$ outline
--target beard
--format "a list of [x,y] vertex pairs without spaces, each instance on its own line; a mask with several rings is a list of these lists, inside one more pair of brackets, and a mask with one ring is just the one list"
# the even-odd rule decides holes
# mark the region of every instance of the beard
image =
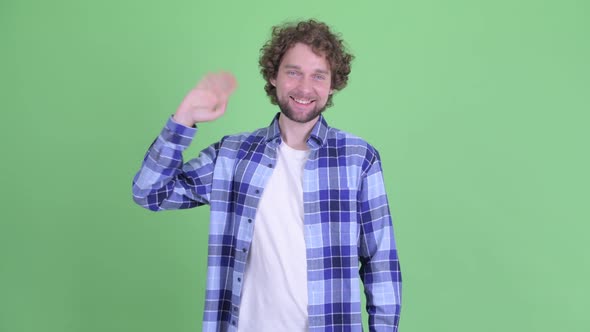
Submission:
[[[280,109],[282,114],[283,114],[289,119],[295,122],[300,123],[307,123],[315,119],[326,109],[326,105],[319,106],[315,104],[314,108],[308,112],[304,113],[295,111],[289,103],[290,96],[287,100],[283,100],[279,99],[278,101],[278,105]],[[317,104],[317,100],[313,102]]]

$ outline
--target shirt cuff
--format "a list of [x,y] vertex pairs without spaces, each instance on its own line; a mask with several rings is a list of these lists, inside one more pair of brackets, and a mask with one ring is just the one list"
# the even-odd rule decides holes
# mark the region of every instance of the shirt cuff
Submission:
[[166,142],[174,144],[184,148],[188,147],[192,141],[197,131],[197,127],[187,127],[179,123],[175,122],[171,116],[170,116],[165,126],[162,130],[160,134],[161,138]]

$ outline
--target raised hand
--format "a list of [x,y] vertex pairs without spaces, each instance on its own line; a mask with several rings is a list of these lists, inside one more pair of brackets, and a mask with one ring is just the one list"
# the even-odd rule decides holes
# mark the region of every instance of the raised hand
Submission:
[[179,123],[191,128],[195,123],[212,121],[218,118],[225,113],[229,97],[237,87],[237,82],[235,78],[231,73],[225,72],[211,73],[204,76],[198,84],[187,94],[174,115],[174,120]]

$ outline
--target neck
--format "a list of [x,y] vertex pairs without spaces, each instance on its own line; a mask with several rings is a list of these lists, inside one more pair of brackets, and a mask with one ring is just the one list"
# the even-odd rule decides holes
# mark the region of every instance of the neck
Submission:
[[279,117],[279,126],[281,130],[281,136],[283,141],[290,147],[297,150],[308,150],[307,141],[310,135],[311,131],[317,122],[319,118],[319,116],[309,122],[303,123],[296,122],[292,120],[281,114]]

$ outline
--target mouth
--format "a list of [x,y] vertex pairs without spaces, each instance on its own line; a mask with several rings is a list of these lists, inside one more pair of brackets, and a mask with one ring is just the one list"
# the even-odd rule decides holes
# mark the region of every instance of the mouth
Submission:
[[306,106],[311,104],[316,101],[313,99],[302,98],[298,98],[291,96],[290,98],[297,104],[304,106]]

